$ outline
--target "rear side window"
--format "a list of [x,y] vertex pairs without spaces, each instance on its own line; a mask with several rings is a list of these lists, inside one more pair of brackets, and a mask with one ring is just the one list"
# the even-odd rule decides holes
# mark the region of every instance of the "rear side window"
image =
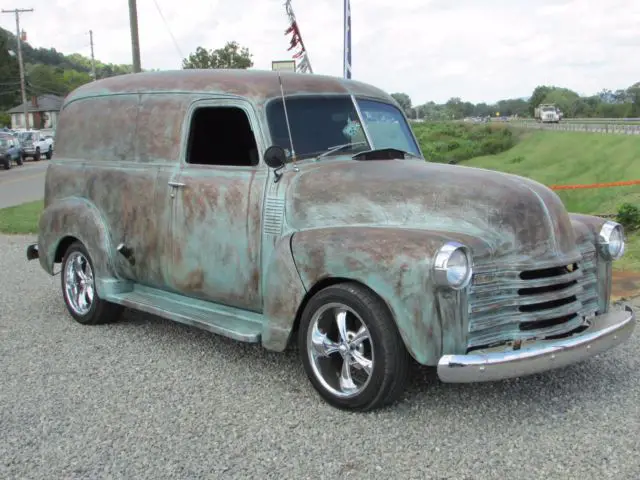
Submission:
[[83,99],[75,101],[65,107],[60,114],[56,134],[56,153],[58,157],[81,159],[86,159],[94,161],[135,161],[134,139],[136,132],[136,120],[138,112],[138,96],[134,94],[127,94]]

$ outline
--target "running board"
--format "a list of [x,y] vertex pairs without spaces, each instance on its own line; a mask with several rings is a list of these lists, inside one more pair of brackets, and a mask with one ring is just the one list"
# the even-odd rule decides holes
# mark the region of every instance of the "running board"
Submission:
[[133,291],[108,295],[104,300],[136,310],[143,311],[166,319],[203,329],[241,342],[257,343],[261,341],[262,326],[263,318],[261,314],[188,297],[165,291],[139,285],[135,285]]

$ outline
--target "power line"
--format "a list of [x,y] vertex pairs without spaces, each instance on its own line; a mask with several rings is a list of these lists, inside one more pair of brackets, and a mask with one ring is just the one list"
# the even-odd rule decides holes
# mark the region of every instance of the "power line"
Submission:
[[20,25],[19,21],[20,13],[25,13],[34,12],[33,8],[29,9],[20,9],[8,10],[2,9],[2,13],[14,13],[16,21],[16,36],[20,76],[21,90],[23,106],[23,111],[25,119],[25,126],[28,131],[29,125],[28,108],[26,96],[24,67],[22,53],[22,48],[21,44],[22,42],[20,34]]
[[158,12],[162,19],[168,32],[172,39],[175,47],[177,51],[180,56],[180,60],[184,59],[185,58],[168,24],[168,23],[165,18],[157,1],[158,0],[153,0]]

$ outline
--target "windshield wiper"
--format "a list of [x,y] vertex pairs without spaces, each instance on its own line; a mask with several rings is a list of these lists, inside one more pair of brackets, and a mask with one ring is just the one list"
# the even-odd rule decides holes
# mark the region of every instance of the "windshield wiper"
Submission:
[[390,159],[394,158],[393,155],[402,155],[404,159],[407,155],[418,159],[424,158],[420,156],[411,152],[391,147],[385,147],[383,148],[372,149],[357,153],[352,156],[353,159]]
[[331,147],[325,152],[324,152],[317,157],[317,158],[321,158],[337,152],[351,146],[364,145],[368,144],[366,143],[368,142],[357,142],[353,143],[348,143]]

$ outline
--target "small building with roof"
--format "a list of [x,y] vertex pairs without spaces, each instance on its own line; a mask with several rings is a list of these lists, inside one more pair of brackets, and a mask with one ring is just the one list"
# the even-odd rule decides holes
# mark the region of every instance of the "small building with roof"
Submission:
[[[57,124],[58,116],[64,101],[63,97],[51,94],[45,94],[38,96],[32,96],[27,103],[27,110],[29,118],[29,129],[55,129]],[[11,129],[25,129],[26,125],[24,111],[24,104],[21,104],[7,111],[11,116]]]

